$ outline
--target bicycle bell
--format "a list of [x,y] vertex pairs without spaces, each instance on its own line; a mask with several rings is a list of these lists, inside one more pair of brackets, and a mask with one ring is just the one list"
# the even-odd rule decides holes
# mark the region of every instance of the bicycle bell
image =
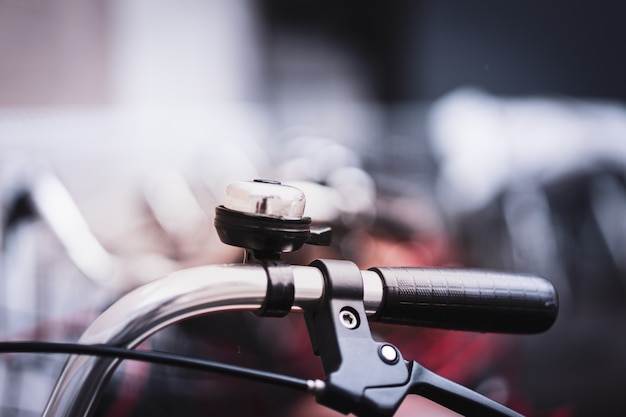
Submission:
[[219,237],[223,243],[244,248],[264,257],[278,255],[285,252],[291,252],[299,249],[306,243],[321,245],[330,245],[330,227],[311,228],[311,218],[303,216],[306,202],[304,193],[297,188],[274,181],[257,179],[253,181],[242,181],[229,184],[226,189],[226,198],[224,204],[216,208],[215,226]]

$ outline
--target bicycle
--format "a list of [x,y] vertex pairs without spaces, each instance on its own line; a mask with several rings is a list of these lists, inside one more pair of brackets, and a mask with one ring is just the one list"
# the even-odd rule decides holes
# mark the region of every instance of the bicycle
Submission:
[[[300,190],[273,181],[257,180],[230,184],[224,204],[216,208],[215,226],[222,242],[245,249],[245,260],[240,264],[203,266],[179,271],[135,289],[108,308],[85,332],[77,344],[7,342],[0,344],[2,352],[59,352],[71,354],[43,413],[44,417],[88,416],[93,412],[103,388],[121,359],[134,359],[214,371],[272,383],[313,394],[317,402],[342,413],[368,417],[391,417],[408,394],[416,394],[430,399],[458,413],[469,416],[522,416],[516,412],[484,396],[434,373],[415,361],[404,359],[398,348],[389,343],[374,341],[369,326],[370,321],[387,323],[485,332],[538,333],[552,327],[558,312],[558,297],[554,286],[545,278],[495,272],[458,269],[383,267],[362,271],[352,262],[345,260],[316,260],[306,266],[288,264],[281,255],[301,248],[304,244],[327,245],[332,237],[330,227],[314,227],[310,218],[304,216],[305,197]],[[262,317],[282,317],[296,310],[304,314],[314,353],[320,357],[326,378],[322,380],[307,380],[167,354],[132,350],[143,340],[167,326],[192,317],[232,310],[250,310]]]

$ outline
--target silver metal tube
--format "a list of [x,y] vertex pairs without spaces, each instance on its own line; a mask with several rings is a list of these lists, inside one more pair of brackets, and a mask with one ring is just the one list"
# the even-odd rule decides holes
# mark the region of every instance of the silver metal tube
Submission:
[[[238,265],[207,266],[179,271],[140,287],[126,295],[99,316],[78,341],[82,344],[109,344],[129,348],[133,348],[149,336],[169,325],[187,318],[226,310],[257,310],[265,299],[267,288],[267,275],[265,269],[259,265]],[[91,415],[103,387],[120,361],[116,359],[74,355],[69,358],[44,411],[43,417],[79,417]],[[324,276],[318,268],[304,266],[292,266],[295,290],[294,310],[301,310],[320,301],[324,293]],[[368,313],[375,313],[382,299],[382,282],[377,273],[363,270],[364,292],[364,302]]]
[[[200,267],[177,272],[138,288],[125,296],[104,312],[86,331],[78,342],[85,344],[105,343],[130,348],[134,347],[150,335],[168,325],[190,317],[226,310],[253,310],[259,308],[265,297],[267,286],[267,277],[264,269],[257,265],[224,265]],[[89,416],[100,394],[101,389],[119,363],[118,359],[71,355],[56,385],[43,413],[44,417]]]
[[305,308],[309,305],[319,303],[324,293],[324,277],[322,273],[319,269],[312,267],[295,265],[291,267],[294,280],[294,309]]
[[383,297],[383,283],[381,277],[374,271],[365,270],[361,272],[363,280],[363,300],[366,313],[369,315],[375,314],[380,307]]

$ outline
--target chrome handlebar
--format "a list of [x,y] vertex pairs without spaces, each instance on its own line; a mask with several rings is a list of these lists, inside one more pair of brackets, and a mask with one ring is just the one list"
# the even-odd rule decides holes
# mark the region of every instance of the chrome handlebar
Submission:
[[[167,326],[188,318],[224,311],[245,310],[253,311],[259,309],[265,299],[268,286],[268,275],[266,269],[260,265],[246,264],[205,266],[179,271],[135,289],[116,302],[97,318],[78,341],[82,344],[111,344],[119,347],[134,348],[149,336]],[[44,417],[63,417],[88,416],[93,412],[101,391],[119,363],[119,359],[75,355],[70,357],[54,388],[43,414]],[[295,295],[293,310],[298,311],[321,301],[324,292],[324,276],[318,268],[303,266],[289,266],[293,275]],[[373,271],[362,271],[365,309],[368,314],[374,314],[380,305],[383,295],[383,288],[381,278]]]

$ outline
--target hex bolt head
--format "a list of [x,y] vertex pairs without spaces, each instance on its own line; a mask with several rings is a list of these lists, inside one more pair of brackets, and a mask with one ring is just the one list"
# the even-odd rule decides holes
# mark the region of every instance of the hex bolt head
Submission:
[[359,318],[357,313],[348,308],[345,308],[340,311],[339,316],[340,321],[342,325],[348,329],[356,329],[359,325]]

